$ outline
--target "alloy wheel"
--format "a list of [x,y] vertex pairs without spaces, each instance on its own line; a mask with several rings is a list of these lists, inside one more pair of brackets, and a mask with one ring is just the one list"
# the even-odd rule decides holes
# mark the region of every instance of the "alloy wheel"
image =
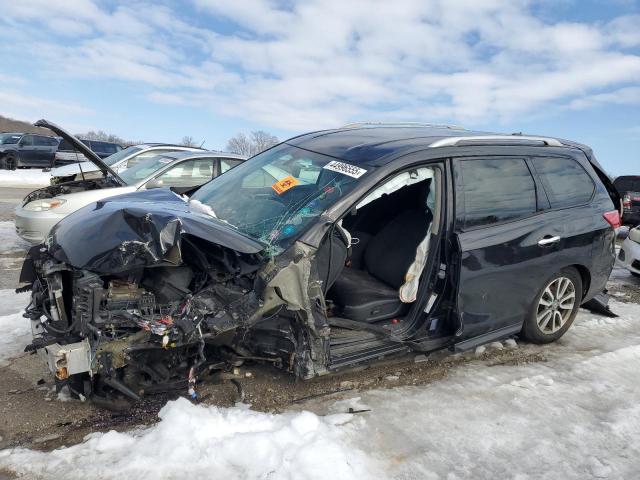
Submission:
[[553,334],[562,328],[570,317],[574,308],[576,300],[576,293],[575,286],[572,280],[566,277],[558,277],[551,281],[544,290],[538,303],[537,312],[537,324],[540,331],[545,334]]

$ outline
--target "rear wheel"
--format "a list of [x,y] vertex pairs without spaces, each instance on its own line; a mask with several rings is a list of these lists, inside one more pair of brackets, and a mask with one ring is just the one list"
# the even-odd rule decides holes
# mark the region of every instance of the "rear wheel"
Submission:
[[545,284],[536,297],[532,309],[523,326],[522,333],[525,338],[535,343],[550,343],[560,338],[571,326],[579,308],[582,297],[582,278],[575,268],[565,268],[551,277]]

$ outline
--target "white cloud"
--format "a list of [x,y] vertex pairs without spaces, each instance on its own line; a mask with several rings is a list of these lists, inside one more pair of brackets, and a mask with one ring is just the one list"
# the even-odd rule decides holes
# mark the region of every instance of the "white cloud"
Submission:
[[[546,107],[586,108],[603,103],[599,95],[622,91],[640,82],[640,55],[632,49],[640,44],[637,16],[624,16],[607,23],[550,22],[531,13],[546,0],[400,0],[395,2],[354,0],[313,0],[297,2],[274,0],[249,0],[235,3],[222,0],[192,0],[199,20],[187,19],[182,9],[141,3],[101,7],[87,0],[52,3],[45,18],[40,14],[46,1],[30,0],[9,4],[3,13],[5,28],[0,30],[0,42],[11,35],[14,51],[21,43],[43,70],[83,78],[110,78],[139,87],[141,96],[155,102],[205,107],[222,114],[240,117],[269,127],[299,130],[337,125],[353,119],[370,118],[466,122],[489,121],[529,115]],[[226,28],[204,29],[209,20]]]

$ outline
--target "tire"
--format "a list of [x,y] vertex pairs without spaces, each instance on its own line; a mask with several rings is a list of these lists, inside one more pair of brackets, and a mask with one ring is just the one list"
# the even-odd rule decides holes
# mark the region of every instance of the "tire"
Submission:
[[[580,274],[575,268],[570,267],[561,270],[548,279],[540,290],[532,304],[531,311],[525,320],[522,331],[523,337],[534,343],[543,344],[555,341],[564,335],[573,322],[580,306],[582,298],[582,280]],[[562,294],[558,300],[558,292]]]
[[0,165],[2,169],[11,170],[15,170],[19,162],[17,156],[13,153],[8,153],[2,160],[2,164]]

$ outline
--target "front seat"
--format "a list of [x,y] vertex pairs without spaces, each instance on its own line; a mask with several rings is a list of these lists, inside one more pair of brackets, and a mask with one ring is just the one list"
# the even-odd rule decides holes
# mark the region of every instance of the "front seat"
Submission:
[[408,310],[409,304],[402,303],[399,298],[399,289],[404,282],[404,277],[416,254],[416,248],[426,235],[432,216],[429,210],[412,209],[403,212],[381,229],[368,243],[364,252],[364,270],[345,268],[335,282],[331,291],[331,297],[339,308],[339,315],[349,319],[367,322],[374,322],[401,316]]

